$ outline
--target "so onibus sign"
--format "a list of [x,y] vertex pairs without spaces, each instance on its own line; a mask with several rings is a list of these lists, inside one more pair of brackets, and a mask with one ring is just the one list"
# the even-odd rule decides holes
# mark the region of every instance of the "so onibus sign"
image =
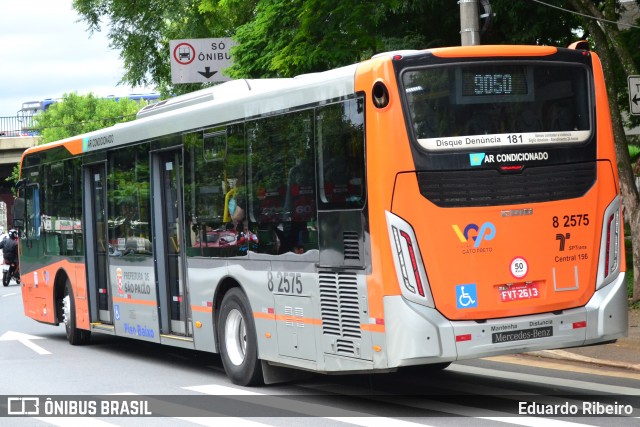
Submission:
[[170,41],[170,50],[171,72],[172,83],[198,83],[217,82],[230,80],[230,78],[223,75],[222,71],[232,65],[230,49],[237,44],[230,38],[208,38],[206,39],[196,39],[174,40]]

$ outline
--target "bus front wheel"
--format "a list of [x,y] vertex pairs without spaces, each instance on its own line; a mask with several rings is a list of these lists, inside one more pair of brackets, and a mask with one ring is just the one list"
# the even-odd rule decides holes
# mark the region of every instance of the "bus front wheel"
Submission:
[[63,318],[68,342],[72,345],[80,345],[88,343],[90,338],[90,331],[77,328],[76,323],[76,319],[75,302],[71,285],[68,279],[65,285],[65,290],[62,307],[63,307]]
[[251,310],[245,295],[238,287],[228,291],[222,301],[218,322],[218,334],[222,361],[226,373],[233,383],[244,386],[257,385],[262,383],[262,366],[258,357],[256,332]]

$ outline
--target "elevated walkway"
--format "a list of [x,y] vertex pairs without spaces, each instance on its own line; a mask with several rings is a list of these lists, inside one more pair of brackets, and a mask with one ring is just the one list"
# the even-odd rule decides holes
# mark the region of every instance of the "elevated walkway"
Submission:
[[[37,137],[29,136],[24,136],[10,137],[0,136],[0,165],[11,165],[12,170],[13,165],[19,162],[23,153],[26,149],[36,145],[37,141]],[[4,171],[4,168],[0,169]],[[2,179],[1,175],[0,179]]]

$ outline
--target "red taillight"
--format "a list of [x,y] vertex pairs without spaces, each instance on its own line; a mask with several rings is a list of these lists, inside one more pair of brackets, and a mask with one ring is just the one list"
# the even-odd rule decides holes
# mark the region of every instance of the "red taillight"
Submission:
[[414,275],[419,295],[424,297],[425,295],[420,276],[415,254],[410,236],[404,231],[400,230],[400,234],[405,240],[407,244],[408,249]]
[[472,339],[472,335],[470,334],[465,334],[463,335],[458,335],[454,338],[456,338],[456,342],[470,341]]

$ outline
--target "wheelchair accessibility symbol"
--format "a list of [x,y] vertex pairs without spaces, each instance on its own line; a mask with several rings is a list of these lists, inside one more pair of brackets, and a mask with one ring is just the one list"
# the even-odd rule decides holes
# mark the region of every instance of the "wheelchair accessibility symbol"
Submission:
[[463,284],[456,286],[456,294],[457,308],[472,308],[477,307],[477,293],[475,284]]

